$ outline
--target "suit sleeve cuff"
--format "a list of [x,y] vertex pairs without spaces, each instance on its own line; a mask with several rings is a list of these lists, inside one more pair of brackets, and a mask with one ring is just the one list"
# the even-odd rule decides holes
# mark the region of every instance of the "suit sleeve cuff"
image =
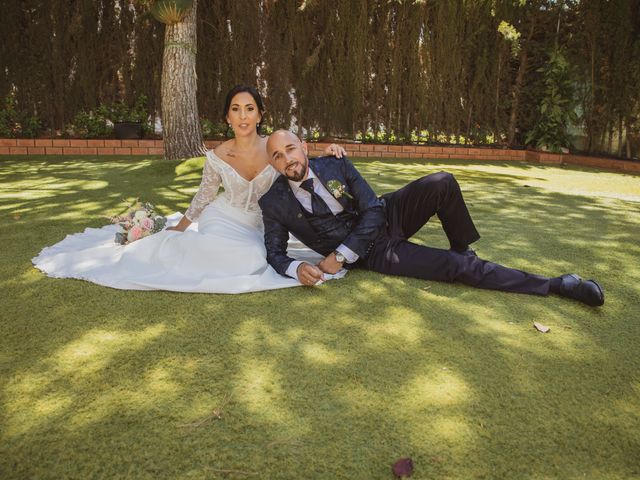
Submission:
[[347,263],[351,264],[357,261],[359,257],[359,255],[343,244],[341,244],[335,249],[344,256]]
[[300,261],[294,260],[289,265],[286,271],[286,273],[288,276],[297,280],[298,279],[297,274],[297,270],[299,265],[304,262]]

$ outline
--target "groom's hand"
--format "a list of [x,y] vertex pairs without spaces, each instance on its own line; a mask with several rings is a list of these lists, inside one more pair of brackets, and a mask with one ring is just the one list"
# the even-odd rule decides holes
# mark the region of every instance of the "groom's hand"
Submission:
[[335,274],[343,268],[343,264],[337,261],[334,253],[331,253],[321,261],[318,265],[319,269],[326,273],[331,274]]
[[298,266],[297,271],[298,280],[303,284],[309,286],[314,286],[319,281],[323,281],[323,272],[317,267],[308,263],[303,262]]

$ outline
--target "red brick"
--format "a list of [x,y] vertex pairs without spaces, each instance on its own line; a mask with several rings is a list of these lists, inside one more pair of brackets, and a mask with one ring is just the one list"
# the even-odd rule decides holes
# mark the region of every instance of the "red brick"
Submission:
[[374,151],[377,152],[387,152],[388,150],[388,146],[386,145],[374,145]]
[[121,142],[121,146],[124,147],[130,148],[133,147],[139,147],[139,140],[122,140]]
[[46,147],[46,154],[49,155],[62,155],[63,153],[63,147],[57,147],[53,146],[55,147]]
[[148,153],[151,155],[163,155],[164,153],[164,149],[162,148],[158,148],[154,147],[152,148],[148,148]]
[[[164,144],[164,141],[162,140],[154,140],[154,147],[157,148],[163,148]],[[214,141],[213,145],[216,146]]]
[[154,140],[139,140],[138,144],[140,148],[141,147],[145,147],[147,148],[151,147],[154,147]]
[[17,139],[17,141],[16,145],[19,147],[26,147],[35,146],[35,141],[32,139]]
[[365,145],[366,144],[361,144],[360,147],[360,151],[363,152],[367,152],[374,151],[374,146],[369,144]]
[[121,147],[121,140],[105,140],[104,142],[104,146],[107,147]]
[[75,147],[71,146],[73,147],[64,147],[63,149],[63,153],[66,155],[77,155],[81,153],[81,148],[83,147]]
[[82,140],[72,139],[74,140],[69,140],[69,146],[72,147],[87,147],[87,140]]
[[403,151],[403,147],[398,145],[390,145],[392,146],[388,146],[388,151],[391,152],[401,152]]
[[[381,152],[375,152],[371,151],[369,152],[365,152],[367,153],[367,157],[375,157],[379,158],[381,156],[380,153]],[[363,154],[364,156],[364,151]]]
[[148,148],[142,147],[133,147],[131,150],[132,155],[148,155]]
[[8,147],[0,146],[0,155],[10,154],[10,147]]
[[56,139],[52,140],[52,146],[55,147],[63,147],[70,146],[69,140],[65,139]]
[[440,153],[444,150],[443,149],[442,147],[422,146],[418,146],[417,148],[416,146],[416,152],[421,153]]
[[114,155],[114,148],[112,147],[102,147],[97,149],[97,154],[100,155]]
[[469,148],[462,148],[456,147],[452,150],[455,150],[451,153],[462,154],[471,153]]
[[104,145],[104,140],[88,140],[87,142],[87,146],[90,147],[103,147]]
[[26,147],[9,147],[10,151],[10,154],[28,154],[28,148]]
[[35,146],[38,147],[49,147],[53,145],[53,144],[52,140],[48,139],[36,139],[35,142]]
[[28,152],[29,154],[38,155],[43,155],[47,152],[45,152],[45,147],[28,147]]
[[434,154],[430,154],[431,158],[443,159],[447,159],[452,157],[453,156],[447,153],[432,153]]
[[383,158],[395,158],[395,153],[391,152],[378,152],[378,156],[382,157]]
[[95,147],[87,147],[83,148],[80,148],[80,154],[85,155],[96,155],[97,153],[97,148]]
[[639,172],[640,174],[640,162],[625,161],[623,162],[619,162],[623,164],[621,166],[623,171],[635,172]]
[[131,148],[114,148],[114,154],[117,155],[131,155]]
[[414,146],[402,146],[402,152],[408,153],[412,153],[416,152],[416,147]]
[[17,144],[16,139],[0,139],[0,146],[7,147],[15,147]]
[[409,156],[409,158],[414,159],[420,159],[425,158],[424,155],[425,154],[417,153],[410,153]]

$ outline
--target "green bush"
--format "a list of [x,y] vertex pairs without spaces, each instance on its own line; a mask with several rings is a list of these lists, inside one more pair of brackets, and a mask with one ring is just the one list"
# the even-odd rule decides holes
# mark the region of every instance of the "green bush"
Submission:
[[556,47],[551,53],[547,65],[537,70],[543,74],[544,94],[539,109],[539,116],[537,124],[528,134],[526,138],[526,143],[533,143],[538,148],[547,149],[553,152],[560,152],[562,148],[570,145],[568,130],[570,123],[577,120],[575,109],[576,102],[571,67],[560,49]]
[[102,138],[110,136],[113,129],[112,125],[109,125],[105,116],[102,108],[98,107],[95,112],[91,111],[87,112],[83,111],[78,112],[71,123],[65,128],[65,132],[68,136],[84,138]]
[[65,128],[65,134],[69,136],[76,136],[82,138],[102,138],[110,136],[113,130],[113,124],[119,122],[138,122],[142,124],[144,135],[153,131],[150,115],[146,107],[147,97],[141,94],[137,99],[132,108],[123,102],[115,102],[108,104],[102,104],[94,110],[78,112],[71,123]]
[[215,123],[201,116],[200,121],[203,137],[206,139],[221,139],[226,138],[227,125],[223,122]]
[[5,108],[0,111],[0,137],[7,138],[36,138],[43,130],[43,126],[41,120],[24,112],[19,111],[17,107],[17,101],[13,95],[8,95],[5,101]]

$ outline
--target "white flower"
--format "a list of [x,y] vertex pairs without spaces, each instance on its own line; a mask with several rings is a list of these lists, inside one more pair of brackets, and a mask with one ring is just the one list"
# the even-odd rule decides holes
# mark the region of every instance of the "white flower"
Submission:
[[134,220],[138,220],[138,222],[147,217],[148,215],[146,211],[144,210],[140,210],[136,211],[134,216]]

